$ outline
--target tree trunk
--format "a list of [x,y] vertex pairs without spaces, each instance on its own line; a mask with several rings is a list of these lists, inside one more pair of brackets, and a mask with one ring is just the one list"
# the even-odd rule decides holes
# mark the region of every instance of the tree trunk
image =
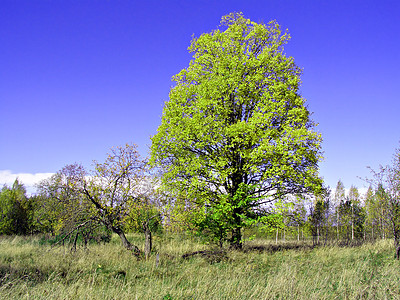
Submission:
[[327,244],[328,236],[329,233],[328,231],[328,227],[326,224],[325,229],[325,235],[324,246],[328,245]]
[[143,223],[143,227],[145,236],[145,246],[144,250],[146,261],[150,255],[152,248],[152,237],[149,225],[149,221],[148,219]]
[[74,239],[73,244],[71,248],[71,252],[72,251],[76,252],[76,246],[79,232],[77,231]]
[[372,223],[371,227],[372,231],[372,240],[374,240],[374,227]]
[[337,240],[339,240],[339,211],[337,211]]
[[242,249],[242,240],[241,227],[242,227],[241,223],[241,219],[240,215],[242,212],[239,208],[235,208],[233,211],[234,226],[231,231],[232,235],[230,241],[230,248],[240,250]]
[[239,250],[242,249],[241,231],[241,227],[237,227],[232,230],[232,236],[230,240],[230,248]]
[[300,238],[300,234],[299,225],[298,223],[298,227],[297,230],[298,228],[297,239],[299,242]]
[[123,246],[128,250],[133,252],[134,255],[138,257],[141,253],[140,249],[136,246],[131,244],[127,239],[124,233],[120,228],[112,227],[111,227],[113,232],[117,234],[120,238]]
[[354,240],[354,206],[352,203],[352,218],[351,222],[352,236],[352,240]]

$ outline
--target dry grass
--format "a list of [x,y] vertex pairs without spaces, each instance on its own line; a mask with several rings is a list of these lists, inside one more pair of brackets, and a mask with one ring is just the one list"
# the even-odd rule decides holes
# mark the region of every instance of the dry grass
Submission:
[[[160,261],[156,267],[156,254],[147,261],[138,261],[120,246],[116,236],[108,245],[91,245],[87,251],[80,247],[76,253],[69,252],[68,248],[59,247],[51,250],[49,245],[40,245],[38,238],[3,237],[0,241],[0,294],[2,299],[247,299],[400,299],[400,263],[393,258],[394,250],[391,241],[381,241],[376,244],[350,248],[329,247],[313,248],[306,246],[299,247],[292,243],[283,244],[279,248],[264,240],[253,240],[243,252],[233,251],[227,253],[228,259],[211,260],[206,257],[198,256],[182,259],[182,253],[207,249],[204,245],[176,236],[164,236],[155,238],[155,246],[160,253]],[[133,235],[129,238],[139,244],[140,236]]]

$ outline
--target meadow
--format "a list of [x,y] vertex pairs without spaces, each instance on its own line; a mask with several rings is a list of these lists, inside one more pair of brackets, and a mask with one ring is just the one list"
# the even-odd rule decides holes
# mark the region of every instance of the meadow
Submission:
[[[194,239],[178,235],[164,235],[154,236],[154,254],[147,260],[138,260],[120,245],[120,241],[115,235],[109,244],[90,244],[86,249],[80,245],[75,252],[66,246],[52,247],[39,236],[0,236],[0,299],[7,299],[400,299],[400,262],[394,259],[393,240],[381,240],[374,243],[351,247],[328,246],[313,247],[306,242],[298,243],[293,241],[281,242],[276,245],[274,240],[256,239],[245,244],[243,251],[207,252],[182,258],[185,253],[204,250],[210,251],[210,246],[204,245]],[[128,239],[143,248],[142,235],[130,234]]]

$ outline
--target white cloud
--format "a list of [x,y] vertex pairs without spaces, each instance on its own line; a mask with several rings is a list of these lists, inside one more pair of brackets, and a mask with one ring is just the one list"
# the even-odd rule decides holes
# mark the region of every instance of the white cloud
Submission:
[[48,178],[54,174],[55,173],[33,173],[35,174],[27,173],[13,173],[9,170],[0,170],[0,187],[6,184],[6,185],[11,186],[14,182],[16,178],[26,187],[29,192],[33,189],[34,185],[38,183],[42,180]]

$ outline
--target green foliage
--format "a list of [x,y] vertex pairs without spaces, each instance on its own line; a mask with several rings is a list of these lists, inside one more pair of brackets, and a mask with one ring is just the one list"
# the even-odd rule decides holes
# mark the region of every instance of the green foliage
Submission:
[[375,196],[374,191],[371,185],[370,185],[367,191],[365,199],[365,205],[364,209],[366,214],[365,225],[367,231],[368,229],[368,232],[372,239],[375,239],[377,232],[379,221],[379,211],[377,208],[377,203],[375,199]]
[[186,231],[194,233],[193,222],[192,220],[198,219],[197,215],[204,211],[198,206],[184,198],[174,198],[167,196],[165,198],[165,202],[162,208],[162,213],[164,217],[164,222],[163,226],[167,231],[172,232],[182,232]]
[[329,198],[320,196],[315,199],[314,205],[311,209],[309,219],[310,227],[313,238],[314,243],[315,243],[315,239],[317,239],[317,244],[319,241],[319,237],[323,235],[323,229],[325,229],[326,230],[328,218],[327,217],[329,210],[330,203],[329,202]]
[[259,217],[254,212],[262,205],[289,193],[321,192],[322,181],[317,174],[317,166],[321,156],[320,146],[321,136],[313,130],[314,124],[299,91],[301,70],[294,64],[293,58],[284,56],[283,47],[290,38],[287,32],[283,33],[276,21],[266,25],[253,22],[239,14],[231,14],[222,18],[222,31],[218,29],[193,39],[189,51],[195,54],[188,67],[173,77],[176,84],[171,90],[163,111],[162,121],[157,133],[152,139],[151,163],[160,167],[163,172],[162,185],[171,197],[180,198],[184,197],[200,208],[207,209],[205,219],[211,222],[207,229],[226,223],[227,230],[215,233],[225,240],[230,229],[231,243],[240,246],[240,228],[251,219]]
[[276,213],[270,213],[272,214],[265,215],[261,217],[257,220],[260,225],[261,223],[260,230],[267,233],[271,233],[277,230],[278,229],[284,229],[285,227],[282,214]]
[[129,205],[129,211],[124,219],[124,228],[126,232],[144,232],[143,225],[147,220],[150,228],[153,233],[162,233],[162,220],[160,210],[154,205],[146,205],[142,202],[135,202],[130,204]]
[[23,185],[16,179],[11,188],[6,186],[3,187],[0,193],[0,234],[27,234],[33,230],[33,205],[31,199],[26,196],[26,191]]
[[61,227],[56,223],[58,223],[61,215],[63,211],[63,206],[62,206],[48,195],[43,194],[39,194],[31,197],[32,201],[34,205],[34,214],[33,218],[34,226],[36,232],[45,233],[56,233],[56,228]]
[[13,225],[15,217],[15,209],[14,207],[16,204],[13,200],[10,194],[11,194],[8,188],[7,187],[3,187],[1,191],[0,198],[0,210],[1,208],[0,217],[0,233],[3,234],[10,234],[14,231],[14,227]]
[[369,211],[374,212],[375,219],[371,220],[379,223],[381,234],[384,239],[387,233],[389,233],[393,235],[395,245],[400,244],[400,148],[395,150],[395,152],[391,165],[381,166],[378,172],[371,170],[373,174],[373,179],[369,182],[375,186],[375,195],[369,202]]
[[349,196],[340,202],[337,208],[340,216],[341,227],[340,234],[341,237],[347,240],[351,240],[363,238],[364,231],[365,215],[365,210],[362,206],[360,200],[360,196],[357,188],[352,185],[349,192]]
[[336,203],[339,204],[341,202],[345,201],[345,188],[343,182],[340,180],[339,180],[336,187],[334,198]]
[[36,198],[36,210],[35,212],[36,220],[43,232],[49,232],[58,235],[66,234],[82,223],[88,220],[93,219],[95,215],[91,204],[87,202],[77,188],[80,178],[86,176],[86,172],[83,167],[77,164],[73,164],[64,167],[54,175],[38,184],[38,195]]

